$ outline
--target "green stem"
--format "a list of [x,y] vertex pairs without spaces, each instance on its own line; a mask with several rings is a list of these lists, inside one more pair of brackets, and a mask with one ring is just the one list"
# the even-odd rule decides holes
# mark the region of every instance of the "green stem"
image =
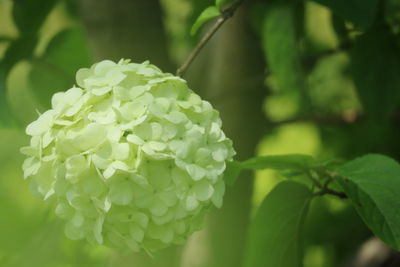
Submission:
[[189,55],[188,57],[181,66],[177,69],[176,74],[178,76],[182,76],[200,52],[212,37],[218,30],[228,19],[232,17],[237,9],[242,3],[245,0],[239,0],[234,3],[230,6],[224,10],[222,12],[215,23],[207,32]]
[[345,199],[349,197],[343,192],[339,192],[328,188],[324,188],[314,193],[314,196],[318,196],[329,195],[333,195],[338,197],[342,199]]

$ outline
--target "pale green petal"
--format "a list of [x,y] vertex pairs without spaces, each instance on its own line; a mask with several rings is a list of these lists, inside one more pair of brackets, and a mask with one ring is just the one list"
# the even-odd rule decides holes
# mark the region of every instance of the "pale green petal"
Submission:
[[123,160],[127,159],[129,155],[130,147],[128,143],[118,143],[113,146],[113,154],[115,159],[119,160]]
[[165,143],[161,142],[153,141],[151,141],[145,144],[145,146],[147,146],[151,149],[155,151],[161,151],[165,149],[166,149],[167,145]]
[[181,112],[177,111],[173,111],[163,117],[172,123],[177,124],[185,122],[187,119],[187,117]]
[[175,215],[171,210],[168,210],[164,215],[160,216],[153,215],[152,217],[152,221],[156,224],[159,225],[163,225],[169,222],[170,222],[174,219]]
[[138,136],[134,134],[131,134],[127,136],[127,141],[134,144],[139,145],[145,144],[144,143],[144,141]]
[[81,230],[82,229],[76,227],[71,223],[67,223],[65,229],[65,233],[68,238],[74,240],[78,240],[83,238],[85,234],[85,232]]
[[55,114],[53,110],[49,110],[47,111],[41,115],[40,115],[38,119],[27,126],[26,130],[26,134],[33,136],[42,134],[48,131],[53,124],[54,122],[54,118]]
[[61,203],[58,204],[55,211],[56,215],[60,217],[61,218],[65,219],[71,217],[74,213],[74,209],[66,203],[61,202]]
[[36,158],[34,157],[30,157],[26,159],[25,160],[23,164],[24,178],[26,178],[33,175],[37,173],[41,165],[40,161]]
[[145,187],[149,185],[149,182],[148,181],[144,176],[136,174],[132,174],[130,177],[132,181],[133,181],[137,184],[143,187]]
[[225,185],[223,180],[221,178],[214,186],[214,193],[211,199],[213,203],[217,208],[221,208],[222,207],[223,199],[224,198],[222,198],[225,192]]
[[121,107],[120,111],[123,118],[129,121],[130,120],[136,119],[140,117],[145,114],[147,108],[145,104],[144,103],[136,102],[129,102]]
[[148,226],[149,220],[148,216],[145,214],[140,212],[136,212],[131,215],[133,221],[139,225],[140,227],[145,228]]
[[22,147],[20,150],[21,153],[28,156],[32,156],[39,157],[39,149],[31,146],[24,146],[26,147]]
[[165,98],[156,98],[153,102],[149,107],[150,112],[155,115],[155,116],[160,117],[164,116],[169,110],[171,105],[171,101],[169,99]]
[[116,172],[116,169],[113,167],[115,166],[109,165],[105,170],[103,173],[103,177],[106,179],[108,179],[113,176]]
[[125,242],[130,249],[134,252],[139,252],[140,250],[140,248],[137,242],[132,239],[125,239]]
[[76,178],[77,179],[79,174],[85,170],[88,166],[88,162],[86,158],[82,155],[74,155],[74,156],[67,158],[65,162],[66,170],[66,178],[70,180],[72,181],[70,182],[76,182]]
[[134,99],[138,97],[151,88],[151,86],[147,85],[137,85],[139,86],[135,86],[129,90],[129,95],[131,99]]
[[106,85],[101,87],[95,88],[94,87],[91,91],[94,95],[99,96],[101,96],[111,91],[112,90],[112,86],[108,85]]
[[196,182],[191,189],[194,195],[197,199],[201,201],[205,201],[210,199],[214,192],[214,188],[213,187],[208,181],[204,180],[201,181],[197,182]]
[[177,198],[176,193],[174,190],[169,190],[167,191],[159,192],[157,195],[159,198],[161,200],[169,207],[175,206],[177,202]]
[[78,228],[82,226],[84,222],[85,219],[82,213],[80,212],[75,212],[75,213],[70,222],[74,227]]
[[131,225],[129,229],[131,237],[137,242],[139,242],[139,243],[143,241],[144,235],[145,234],[143,230],[139,227],[137,225],[133,224],[134,225]]
[[187,165],[186,166],[186,170],[192,178],[193,180],[197,181],[201,179],[206,175],[206,171],[202,168],[194,164],[189,164]]
[[111,69],[117,65],[116,63],[110,60],[104,60],[100,62],[93,65],[94,74],[98,75],[99,76],[103,76],[107,74]]
[[152,163],[147,165],[147,177],[149,181],[149,183],[157,189],[163,189],[168,187],[168,186],[171,182],[171,171],[168,164],[161,161],[160,162],[156,161]]
[[165,204],[164,202],[159,199],[155,198],[153,201],[153,202],[149,209],[152,214],[157,216],[161,216],[165,214],[167,212],[168,208]]
[[95,223],[94,226],[93,230],[96,241],[100,244],[103,244],[103,238],[102,233],[103,229],[104,217],[101,217],[97,218]]
[[81,183],[83,191],[86,195],[89,195],[93,197],[96,197],[103,193],[105,189],[105,185],[101,179],[97,174],[98,173],[95,173],[90,176],[86,177],[85,178]]
[[228,159],[228,152],[227,147],[223,144],[216,144],[212,146],[211,147],[212,151],[213,150],[212,154],[212,158],[216,161],[218,162],[222,162]]
[[79,69],[76,74],[76,79],[77,83],[81,88],[85,88],[86,87],[85,80],[86,79],[92,74],[91,70],[86,68],[81,68],[83,69]]
[[187,197],[186,202],[186,206],[187,210],[191,211],[195,209],[199,206],[199,202],[195,196],[193,195],[191,195]]
[[122,82],[127,76],[119,70],[117,69],[113,70],[111,70],[106,74],[106,78],[109,85],[114,86],[115,86]]
[[107,132],[107,129],[103,126],[99,124],[95,123],[90,123],[73,141],[73,142],[76,148],[80,149],[81,151],[85,151],[96,146],[105,140]]
[[54,140],[54,136],[52,132],[51,131],[47,131],[43,136],[42,141],[42,148],[45,148]]
[[131,183],[129,182],[120,182],[111,185],[109,195],[110,193],[110,198],[112,202],[118,205],[127,205],[132,201],[133,197],[133,192],[131,188]]

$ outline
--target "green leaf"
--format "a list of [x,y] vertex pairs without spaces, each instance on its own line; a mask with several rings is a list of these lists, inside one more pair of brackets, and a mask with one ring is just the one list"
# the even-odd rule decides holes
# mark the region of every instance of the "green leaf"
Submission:
[[222,9],[225,5],[229,3],[233,3],[235,1],[233,0],[215,0],[215,5],[219,10],[223,10]]
[[303,86],[303,72],[300,63],[297,43],[296,24],[294,12],[294,6],[290,3],[277,3],[269,5],[264,18],[262,38],[264,50],[269,67],[272,73],[277,80],[278,88],[285,90],[301,90]]
[[33,92],[38,101],[45,107],[49,107],[52,95],[56,92],[67,90],[67,89],[72,87],[75,82],[75,74],[79,68],[90,65],[91,61],[90,50],[82,29],[75,27],[59,32],[50,42],[43,56],[39,59],[32,62],[32,69],[29,78],[33,88]]
[[24,59],[28,59],[32,57],[34,52],[35,47],[37,42],[38,41],[36,37],[24,37],[16,39],[12,42],[11,43],[11,44],[7,49],[2,60],[2,63],[5,69],[7,74],[11,71],[12,67],[18,62]]
[[373,119],[378,120],[387,119],[397,106],[400,96],[400,54],[396,46],[395,38],[387,28],[381,28],[375,27],[357,39],[351,51],[351,69],[360,99],[365,110]]
[[35,0],[26,0],[22,1],[13,1],[13,18],[15,23],[22,35],[29,35],[31,36],[37,34],[41,26],[49,13],[54,6],[58,1],[56,0],[41,0],[40,3]]
[[0,122],[1,126],[9,126],[14,124],[14,116],[12,112],[8,98],[8,89],[6,85],[6,81],[9,75],[15,64],[22,60],[27,58],[31,58],[37,41],[37,37],[21,37],[11,42],[10,46],[6,50],[2,59],[0,62]]
[[73,76],[68,75],[64,72],[57,66],[55,66],[43,60],[37,59],[39,60],[32,61],[32,68],[29,74],[28,78],[33,90],[33,94],[36,99],[42,106],[46,108],[50,108],[51,98],[54,93],[67,90],[69,88],[71,88],[74,82]]
[[376,17],[378,0],[314,0],[314,1],[326,6],[332,10],[336,14],[340,16],[344,19],[354,23],[357,26],[364,29],[372,25]]
[[224,173],[224,179],[227,185],[233,185],[236,180],[240,174],[241,168],[242,170],[241,163],[236,161],[231,161],[233,162],[228,162],[227,165],[226,169]]
[[371,154],[356,159],[338,168],[337,172],[342,177],[338,179],[343,189],[354,205],[356,210],[373,233],[394,249],[400,250],[400,192],[400,165],[394,160],[386,156],[375,154]]
[[263,266],[266,267],[301,267],[303,258],[302,253],[301,235],[304,219],[307,213],[310,202],[312,198],[312,193],[305,185],[291,181],[287,181],[279,184],[266,196],[258,210],[256,215],[250,227],[247,250],[245,257],[245,267]]
[[219,8],[215,6],[210,6],[203,10],[203,11],[196,20],[191,29],[190,33],[191,35],[195,35],[202,25],[211,19],[216,17],[220,15],[221,14]]
[[314,160],[311,156],[299,154],[289,154],[285,155],[280,155],[266,156],[254,157],[247,160],[241,163],[241,167],[244,169],[251,169],[255,170],[264,169],[287,170],[305,170],[309,168],[314,164]]
[[4,64],[0,64],[0,127],[2,127],[9,126],[13,124],[13,116],[8,100],[8,96],[6,88],[6,74],[7,72],[4,66]]
[[74,27],[62,31],[57,34],[50,42],[46,50],[44,55],[44,59],[48,62],[59,67],[63,71],[74,78],[77,70],[83,67],[88,66],[92,63],[90,51],[88,44],[88,42],[82,29],[78,27]]

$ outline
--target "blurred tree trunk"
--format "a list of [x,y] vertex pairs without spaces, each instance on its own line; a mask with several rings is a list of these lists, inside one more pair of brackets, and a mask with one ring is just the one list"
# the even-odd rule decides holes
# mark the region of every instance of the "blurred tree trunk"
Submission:
[[94,56],[95,60],[108,59],[117,61],[122,58],[128,58],[135,62],[141,62],[147,60],[161,68],[163,71],[174,72],[174,67],[168,56],[166,43],[166,38],[162,20],[162,13],[159,1],[155,0],[81,0],[79,2],[80,13],[86,29]]
[[[191,88],[213,104],[220,112],[222,118],[224,131],[233,141],[237,154],[236,159],[241,160],[250,157],[254,154],[255,148],[262,135],[264,117],[262,113],[262,104],[266,91],[263,85],[265,69],[261,47],[259,47],[260,41],[255,39],[248,24],[248,6],[241,6],[233,18],[226,22],[194,62],[186,75]],[[190,241],[204,244],[188,244],[181,267],[193,266],[216,267],[234,267],[241,266],[246,242],[246,232],[248,225],[251,206],[251,199],[253,180],[250,173],[244,173],[233,187],[227,187],[226,195],[222,209],[214,211],[209,218],[207,229],[196,236]],[[208,250],[198,249],[200,245],[207,246]],[[202,258],[197,255],[199,250],[203,253]]]

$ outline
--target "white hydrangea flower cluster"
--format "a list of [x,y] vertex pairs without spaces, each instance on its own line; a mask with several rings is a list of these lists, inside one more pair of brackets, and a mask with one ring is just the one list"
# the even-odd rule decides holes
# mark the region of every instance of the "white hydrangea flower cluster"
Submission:
[[56,203],[56,215],[67,220],[66,235],[72,239],[86,239],[90,241],[117,247],[128,247],[135,251],[142,249],[151,252],[169,245],[183,242],[190,234],[199,229],[204,215],[212,205],[221,206],[225,188],[222,176],[226,166],[225,162],[232,159],[234,152],[231,142],[223,133],[218,112],[206,101],[190,90],[183,79],[161,71],[147,62],[140,64],[129,63],[126,59],[117,63],[105,61],[95,64],[89,69],[80,69],[76,76],[78,86],[55,94],[52,99],[52,107],[26,128],[26,133],[32,137],[30,145],[20,150],[28,156],[23,165],[24,176],[31,178],[32,188],[45,199],[53,199]]

